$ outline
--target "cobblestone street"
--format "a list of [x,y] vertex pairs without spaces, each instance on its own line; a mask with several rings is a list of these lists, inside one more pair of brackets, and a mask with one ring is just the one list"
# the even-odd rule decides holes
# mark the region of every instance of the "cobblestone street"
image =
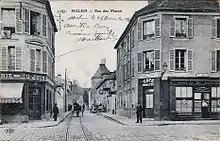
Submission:
[[[153,126],[133,126],[121,125],[117,123],[96,115],[94,114],[86,113],[82,118],[82,122],[84,130],[88,137],[89,141],[199,141],[197,140],[206,141],[220,141],[218,137],[219,131],[219,125],[187,125]],[[63,122],[56,127],[38,128],[12,128],[16,130],[10,134],[6,134],[5,131],[6,128],[0,128],[0,137],[1,141],[7,140],[8,141],[65,141],[66,131],[68,123],[68,118]],[[81,130],[80,119],[76,117],[70,118],[69,135],[69,141],[85,141],[82,129]]]

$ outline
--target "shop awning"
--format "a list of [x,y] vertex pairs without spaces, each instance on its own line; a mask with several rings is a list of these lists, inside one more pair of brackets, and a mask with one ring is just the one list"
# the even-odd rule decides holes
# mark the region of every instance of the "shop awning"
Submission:
[[0,103],[22,103],[22,92],[24,84],[25,83],[0,83]]

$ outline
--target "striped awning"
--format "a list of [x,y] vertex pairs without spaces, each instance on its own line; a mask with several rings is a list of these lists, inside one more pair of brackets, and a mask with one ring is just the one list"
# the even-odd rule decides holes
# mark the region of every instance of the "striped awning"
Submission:
[[0,83],[0,103],[22,103],[22,92],[24,84],[25,83]]

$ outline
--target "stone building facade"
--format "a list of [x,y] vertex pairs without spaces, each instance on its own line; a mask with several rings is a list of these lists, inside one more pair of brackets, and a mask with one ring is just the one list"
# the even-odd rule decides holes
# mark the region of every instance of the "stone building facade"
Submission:
[[[193,0],[155,0],[145,7],[135,12],[126,28],[113,49],[117,49],[117,96],[118,102],[117,109],[123,111],[127,107],[131,109],[138,102],[144,106],[144,117],[151,117],[159,120],[167,118],[172,118],[173,113],[177,114],[176,117],[183,118],[220,118],[220,88],[219,84],[220,58],[220,41],[220,10],[218,1],[203,0],[201,1]],[[202,106],[203,100],[208,105],[205,112]]]
[[55,22],[51,9],[50,4],[48,0],[9,0],[1,0],[0,7],[0,18],[1,22],[0,27],[1,34],[0,41],[0,101],[2,120],[9,120],[6,122],[12,122],[18,119],[23,122],[29,119],[41,119],[45,113],[50,112],[53,106],[55,100],[54,91],[55,60],[55,33],[57,32],[57,28]]

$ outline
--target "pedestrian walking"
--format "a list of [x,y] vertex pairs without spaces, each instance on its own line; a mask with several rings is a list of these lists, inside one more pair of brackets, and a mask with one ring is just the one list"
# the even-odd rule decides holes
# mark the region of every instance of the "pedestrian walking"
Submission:
[[137,118],[137,122],[135,123],[139,123],[139,120],[141,124],[142,122],[142,111],[144,110],[142,106],[141,107],[140,103],[138,103],[136,109]]
[[81,113],[82,111],[82,117],[85,109],[85,104],[82,105]]
[[57,117],[59,113],[59,110],[56,103],[53,108],[53,115],[54,121],[57,121]]

